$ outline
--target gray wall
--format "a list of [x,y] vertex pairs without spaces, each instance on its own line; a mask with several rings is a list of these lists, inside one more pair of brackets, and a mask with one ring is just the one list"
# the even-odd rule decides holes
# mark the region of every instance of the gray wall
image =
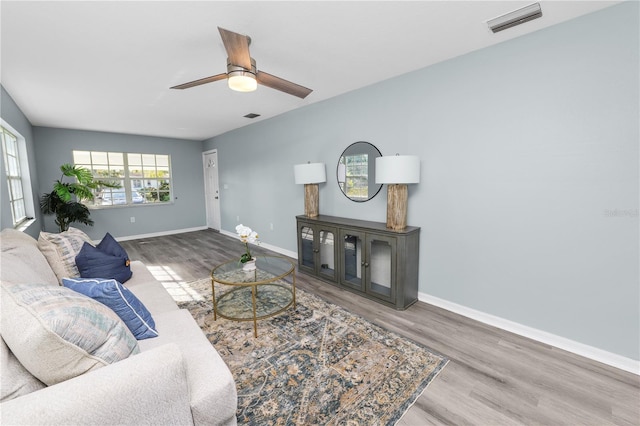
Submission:
[[[33,132],[32,127],[30,123],[5,89],[0,84],[0,117],[24,138],[27,152],[33,199],[35,222],[28,227],[25,232],[37,238],[42,225],[42,216],[39,211],[38,206],[38,177],[36,163]],[[9,228],[13,228],[13,222],[9,199],[4,158],[0,162],[0,229]]]
[[204,141],[203,150],[217,148],[219,155],[223,230],[232,231],[239,220],[258,231],[264,241],[295,252],[295,215],[303,213],[303,188],[293,183],[293,165],[309,161],[327,164],[328,182],[320,186],[320,214],[385,221],[386,189],[368,203],[352,203],[340,193],[335,178],[335,166],[344,147],[361,139],[377,145],[384,155],[415,154],[422,159],[422,183],[410,186],[408,223],[421,228],[420,292],[640,361],[638,213],[639,76],[638,2],[629,2],[283,115]]
[[[91,228],[80,224],[71,225],[84,230],[93,239],[101,239],[107,231],[115,237],[124,237],[200,227],[206,226],[204,197],[204,180],[202,164],[202,142],[164,138],[87,131],[34,127],[35,144],[37,152],[37,166],[41,192],[51,191],[54,181],[60,178],[60,164],[73,163],[72,150],[84,150],[170,154],[171,160],[174,196],[178,198],[171,205],[145,205],[92,210],[91,217],[96,224]],[[52,216],[45,216],[45,231],[58,232]],[[130,221],[131,216],[135,217],[135,224]]]

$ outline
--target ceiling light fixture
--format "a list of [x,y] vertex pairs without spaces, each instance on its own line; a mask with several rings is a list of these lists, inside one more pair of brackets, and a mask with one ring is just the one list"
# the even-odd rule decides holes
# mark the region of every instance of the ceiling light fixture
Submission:
[[492,32],[495,33],[524,23],[540,17],[542,16],[541,8],[539,3],[535,3],[488,20],[487,23]]
[[256,69],[255,60],[251,57],[251,71],[242,67],[231,64],[228,59],[227,66],[227,71],[228,87],[234,91],[245,92],[251,92],[257,90]]
[[242,71],[235,71],[228,74],[228,87],[233,90],[241,92],[249,92],[257,90],[257,82],[254,75],[248,72]]

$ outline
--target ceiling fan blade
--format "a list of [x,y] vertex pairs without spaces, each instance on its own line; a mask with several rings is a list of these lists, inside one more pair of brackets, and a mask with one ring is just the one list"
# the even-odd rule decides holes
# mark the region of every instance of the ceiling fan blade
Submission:
[[227,74],[223,73],[224,74],[218,74],[213,76],[207,77],[186,83],[174,86],[169,89],[185,89],[220,80],[227,78]]
[[251,61],[249,49],[249,42],[250,40],[248,36],[240,34],[218,27],[218,28],[230,62],[233,65],[238,66],[251,71]]
[[256,77],[258,83],[263,85],[298,97],[303,99],[310,94],[313,90],[267,73],[259,70]]

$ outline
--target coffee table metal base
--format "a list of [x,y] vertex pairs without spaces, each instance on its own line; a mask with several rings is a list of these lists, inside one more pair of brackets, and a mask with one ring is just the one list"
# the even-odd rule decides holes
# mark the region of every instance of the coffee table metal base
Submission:
[[217,316],[230,320],[237,321],[254,321],[254,336],[257,337],[257,321],[278,315],[293,305],[295,310],[295,300],[293,289],[288,288],[281,284],[274,283],[255,286],[234,288],[221,295],[215,303],[214,316],[214,320],[217,320]]
[[[278,315],[292,306],[296,308],[295,285],[295,269],[294,264],[287,260],[286,269],[279,274],[265,273],[264,271],[240,273],[234,270],[220,272],[223,266],[213,269],[211,281],[214,310],[214,321],[218,316],[233,321],[253,321],[254,329],[254,337],[258,338],[257,331],[257,321]],[[265,257],[265,267],[269,261],[283,262],[284,258],[271,258]],[[223,292],[216,292],[216,285],[231,288]],[[291,283],[287,282],[285,278],[290,275]],[[234,265],[227,265],[228,270]],[[287,265],[292,264],[290,269]]]

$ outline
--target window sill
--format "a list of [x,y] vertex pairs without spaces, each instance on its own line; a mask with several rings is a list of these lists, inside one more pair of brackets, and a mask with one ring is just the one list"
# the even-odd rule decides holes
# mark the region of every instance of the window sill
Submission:
[[14,227],[14,229],[19,230],[17,231],[23,232],[28,228],[34,223],[37,221],[35,220],[37,219],[33,218],[24,221]]
[[115,205],[86,205],[91,210],[107,210],[111,209],[132,208],[144,208],[154,206],[163,206],[172,205],[176,204],[172,201],[168,201],[170,202],[154,203],[127,204]]

